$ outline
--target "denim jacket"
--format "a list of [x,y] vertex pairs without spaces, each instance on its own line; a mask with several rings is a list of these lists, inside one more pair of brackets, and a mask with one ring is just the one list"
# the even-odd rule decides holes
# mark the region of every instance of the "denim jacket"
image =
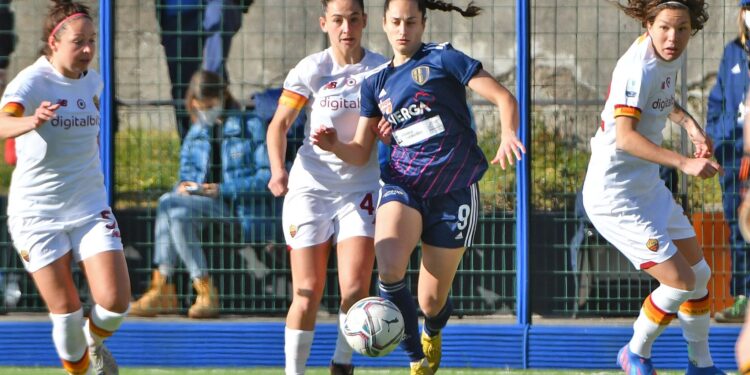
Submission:
[[741,45],[739,39],[736,39],[726,45],[721,61],[716,82],[710,93],[708,102],[706,131],[713,141],[716,149],[727,142],[734,143],[739,153],[742,149],[742,130],[743,126],[742,115],[739,111],[741,105],[744,101],[750,79],[748,72],[748,59],[747,54]]
[[[249,113],[232,113],[227,116],[222,126],[221,159],[221,181],[219,185],[220,196],[233,208],[236,215],[242,219],[243,229],[246,234],[250,233],[251,237],[245,240],[257,240],[254,224],[261,224],[260,219],[267,219],[273,217],[270,198],[258,193],[265,192],[271,176],[270,167],[266,144],[266,129],[259,117]],[[192,181],[200,184],[207,181],[211,159],[211,128],[200,124],[193,124],[185,138],[181,147],[179,181]]]

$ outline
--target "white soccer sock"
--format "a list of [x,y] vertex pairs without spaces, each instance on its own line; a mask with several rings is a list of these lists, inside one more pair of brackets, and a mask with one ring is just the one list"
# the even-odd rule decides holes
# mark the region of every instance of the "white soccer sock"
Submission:
[[649,358],[651,357],[652,344],[675,317],[680,305],[692,295],[693,291],[681,290],[662,284],[651,293],[645,300],[638,317],[633,325],[634,333],[629,344],[630,351],[642,357]]
[[303,375],[305,372],[306,362],[310,354],[314,333],[314,331],[307,331],[292,329],[285,327],[285,348],[284,348],[286,360],[285,361],[285,375]]
[[83,323],[83,310],[80,309],[74,312],[66,314],[49,314],[53,326],[52,330],[52,334],[54,345],[66,371],[73,373],[84,373],[89,366],[89,360],[86,354],[87,347],[85,338],[81,328]]
[[85,326],[83,331],[85,335],[88,346],[95,346],[100,345],[103,340],[109,337],[119,328],[128,312],[118,313],[109,311],[97,304],[91,310],[90,317],[86,321]]
[[346,313],[339,309],[339,316],[337,328],[337,336],[336,345],[332,361],[338,364],[351,364],[352,360],[353,350],[349,345],[345,338],[342,328],[346,317]]
[[705,260],[702,260],[692,267],[696,278],[696,287],[691,299],[681,305],[678,313],[678,317],[682,327],[684,337],[688,345],[688,356],[690,361],[698,367],[709,367],[714,365],[710,352],[708,340],[710,321],[709,293],[706,287],[709,281],[711,275],[711,271]]

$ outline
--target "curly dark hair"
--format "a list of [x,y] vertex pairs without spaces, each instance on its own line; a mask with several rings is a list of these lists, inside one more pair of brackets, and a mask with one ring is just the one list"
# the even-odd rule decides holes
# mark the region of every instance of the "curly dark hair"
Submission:
[[619,0],[615,0],[615,4],[629,16],[640,21],[644,27],[653,22],[658,14],[665,9],[684,9],[688,10],[691,20],[691,26],[693,31],[693,35],[703,28],[709,17],[707,10],[707,5],[704,0],[627,0],[627,5],[620,4]]

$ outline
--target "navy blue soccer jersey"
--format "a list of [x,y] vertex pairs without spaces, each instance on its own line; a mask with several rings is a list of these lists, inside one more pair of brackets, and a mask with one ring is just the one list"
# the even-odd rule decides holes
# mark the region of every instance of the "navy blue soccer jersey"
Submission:
[[392,63],[366,79],[361,88],[361,116],[372,118],[383,116],[392,125],[393,133],[391,156],[389,164],[382,166],[381,178],[385,183],[399,185],[422,197],[431,197],[467,187],[480,179],[488,167],[488,163],[477,143],[476,133],[471,127],[470,113],[466,101],[466,86],[471,78],[482,69],[481,63],[456,50],[449,44],[424,44],[406,63],[394,68]]

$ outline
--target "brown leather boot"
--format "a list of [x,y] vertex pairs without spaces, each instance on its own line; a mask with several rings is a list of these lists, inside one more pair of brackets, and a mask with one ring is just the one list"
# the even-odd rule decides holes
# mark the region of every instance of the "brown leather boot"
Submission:
[[197,292],[196,303],[188,310],[188,317],[196,319],[211,319],[219,317],[219,311],[218,294],[217,289],[213,286],[210,278],[207,276],[205,277],[194,280],[194,287]]
[[132,316],[149,317],[153,317],[159,314],[173,314],[178,312],[176,290],[174,284],[167,284],[167,280],[158,270],[154,270],[152,276],[151,284],[148,291],[138,300],[132,303],[128,314]]

